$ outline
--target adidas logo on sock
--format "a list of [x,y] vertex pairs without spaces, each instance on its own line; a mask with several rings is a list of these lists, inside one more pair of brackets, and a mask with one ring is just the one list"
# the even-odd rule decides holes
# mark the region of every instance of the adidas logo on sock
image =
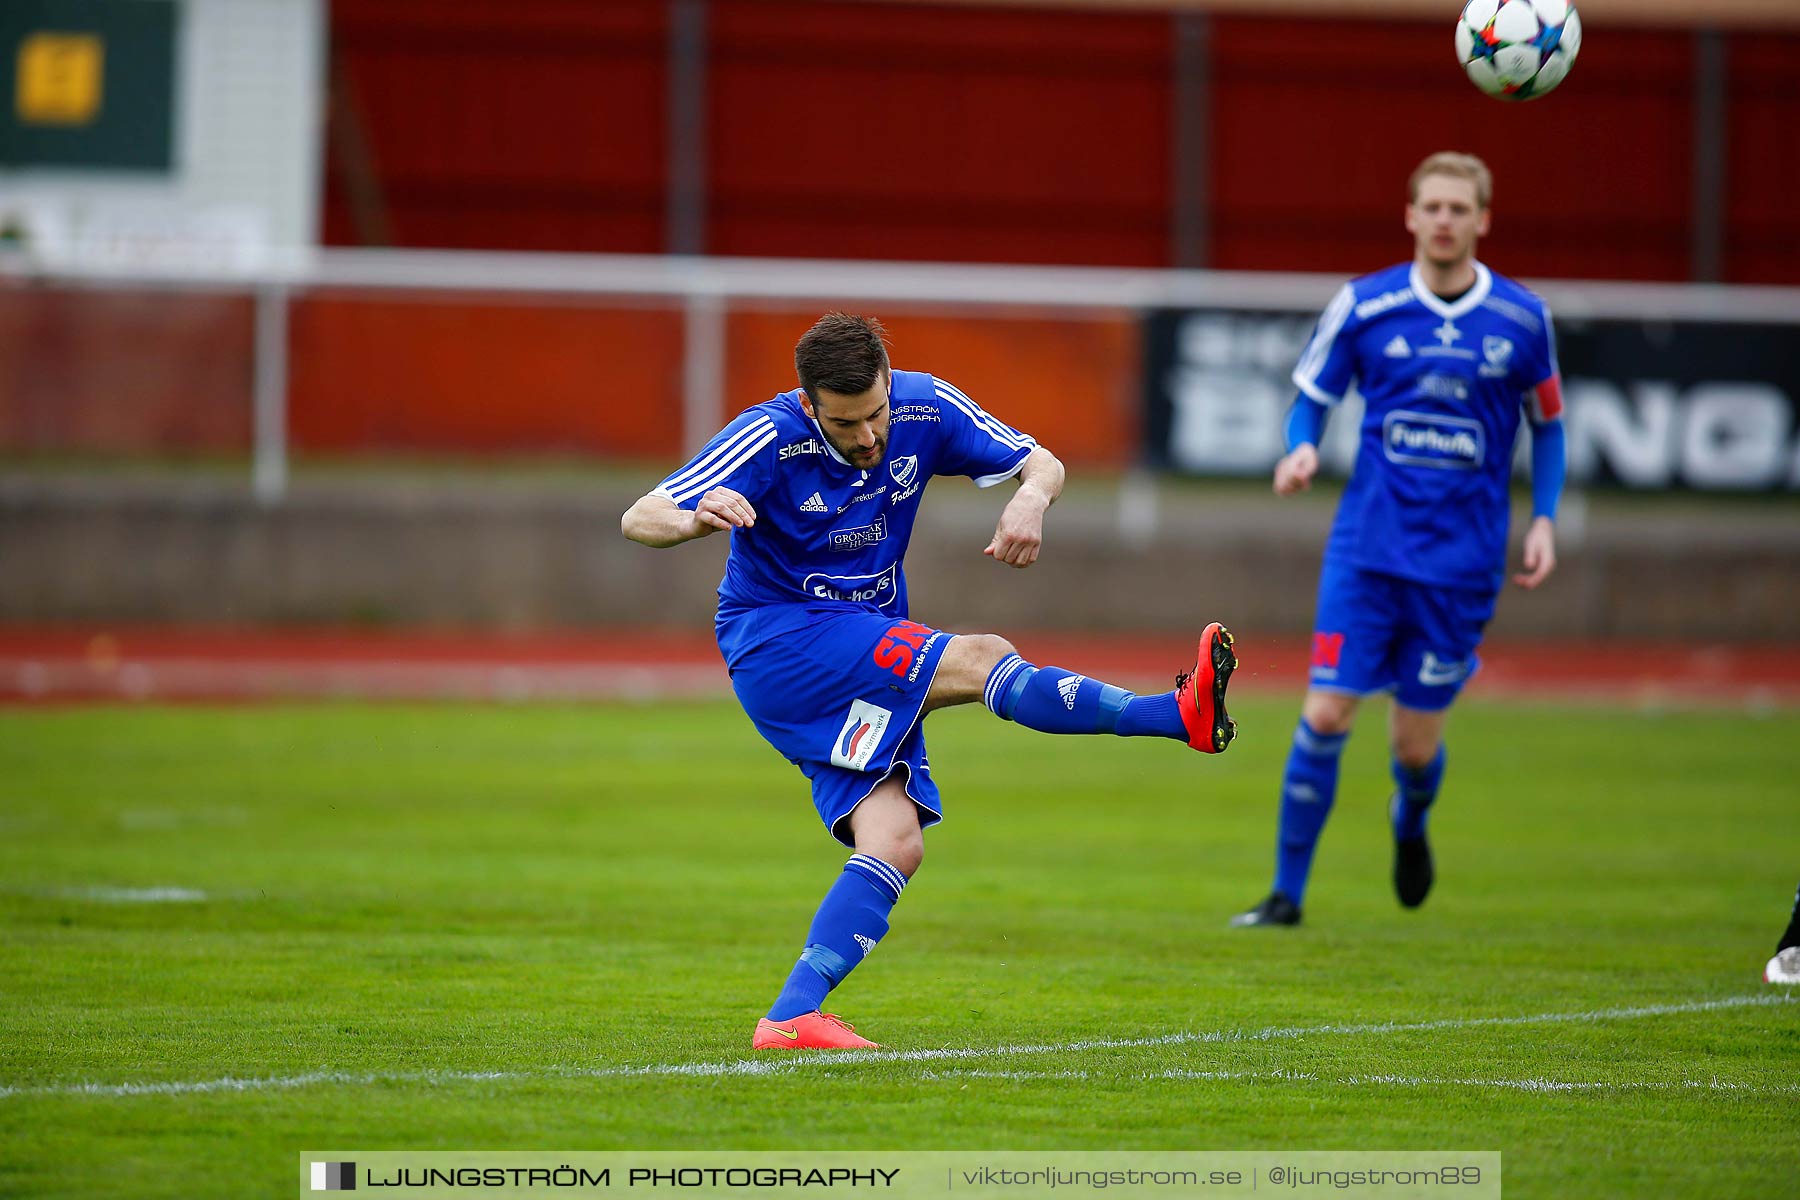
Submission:
[[1066,677],[1057,684],[1058,691],[1068,709],[1072,712],[1075,706],[1076,696],[1080,684],[1084,681],[1084,677],[1077,675],[1071,675]]
[[1384,348],[1383,353],[1386,357],[1395,358],[1404,358],[1412,356],[1412,351],[1403,336],[1397,334]]
[[827,510],[820,493],[815,491],[807,500],[800,505],[800,511],[806,512],[823,513]]
[[861,946],[865,959],[874,948],[876,944],[875,940],[860,934],[852,934],[856,941]]

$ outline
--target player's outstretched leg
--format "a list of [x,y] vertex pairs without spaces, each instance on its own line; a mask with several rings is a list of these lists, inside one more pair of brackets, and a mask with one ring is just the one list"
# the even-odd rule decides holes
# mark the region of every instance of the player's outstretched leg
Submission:
[[1765,982],[1783,984],[1800,984],[1800,889],[1797,888],[1793,912],[1788,926],[1778,944],[1777,952],[1766,965],[1763,978]]
[[875,1049],[879,1045],[854,1033],[853,1027],[835,1015],[821,1011],[822,1001],[867,955],[889,929],[888,918],[907,882],[922,861],[923,845],[916,808],[906,792],[903,777],[893,777],[878,785],[849,815],[856,849],[820,905],[808,934],[807,942],[782,991],[755,1030],[752,1049]]
[[1145,697],[1057,666],[1038,666],[1025,661],[1008,641],[995,635],[965,635],[954,638],[933,681],[928,709],[979,700],[997,716],[1039,731],[1062,734],[1110,733],[1120,736],[1155,736],[1179,740],[1204,753],[1224,751],[1236,735],[1236,725],[1225,708],[1226,689],[1238,662],[1230,632],[1217,622],[1208,625],[1200,638],[1194,669],[1178,674],[1174,690]]

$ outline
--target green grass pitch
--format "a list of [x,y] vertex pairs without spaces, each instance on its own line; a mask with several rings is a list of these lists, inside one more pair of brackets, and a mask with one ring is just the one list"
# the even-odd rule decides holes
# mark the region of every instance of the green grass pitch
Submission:
[[1800,716],[1556,709],[1471,701],[1452,716],[1450,774],[1434,825],[1439,888],[1422,911],[1402,912],[1390,896],[1382,712],[1372,707],[1352,748],[1300,931],[1233,931],[1224,922],[1265,890],[1293,700],[1234,703],[1244,735],[1218,760],[1163,742],[1041,737],[967,708],[932,717],[932,759],[949,810],[883,944],[831,1004],[893,1050],[962,1052],[746,1062],[751,1029],[791,964],[814,906],[844,857],[819,829],[802,781],[727,703],[549,708],[359,706],[10,710],[0,726],[0,1196],[289,1194],[300,1149],[1500,1149],[1508,1195],[1785,1195],[1800,1153],[1800,998],[1759,982],[1800,871]]

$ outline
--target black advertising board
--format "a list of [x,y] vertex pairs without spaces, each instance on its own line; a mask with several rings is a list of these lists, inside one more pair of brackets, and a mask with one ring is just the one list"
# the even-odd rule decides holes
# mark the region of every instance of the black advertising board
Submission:
[[[1571,480],[1586,484],[1647,490],[1800,491],[1800,312],[1793,324],[1555,318],[1565,395]],[[1218,309],[1171,309],[1152,312],[1145,322],[1146,457],[1154,465],[1185,473],[1216,475],[1265,475],[1282,452],[1282,428],[1296,390],[1288,378],[1318,314]],[[1347,475],[1355,450],[1361,402],[1353,396],[1329,423],[1322,450],[1327,471]]]

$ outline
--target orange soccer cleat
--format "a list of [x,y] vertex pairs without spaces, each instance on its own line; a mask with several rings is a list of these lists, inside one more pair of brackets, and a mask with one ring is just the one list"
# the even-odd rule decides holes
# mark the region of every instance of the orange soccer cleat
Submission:
[[783,1021],[773,1021],[765,1017],[758,1022],[752,1044],[753,1050],[822,1049],[880,1049],[879,1045],[855,1034],[852,1026],[834,1014],[813,1012]]
[[1205,628],[1199,642],[1196,665],[1192,672],[1179,675],[1176,681],[1176,696],[1178,708],[1188,734],[1190,747],[1205,753],[1223,752],[1236,735],[1236,725],[1226,712],[1225,695],[1230,676],[1238,664],[1232,636],[1221,623],[1213,622]]

